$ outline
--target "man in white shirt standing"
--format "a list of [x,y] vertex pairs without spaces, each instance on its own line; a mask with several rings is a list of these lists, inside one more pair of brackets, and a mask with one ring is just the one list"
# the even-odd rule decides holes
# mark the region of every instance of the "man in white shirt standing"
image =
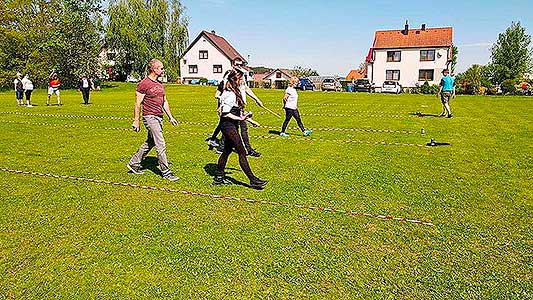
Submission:
[[83,96],[84,105],[88,105],[89,103],[89,95],[92,85],[91,79],[89,79],[86,75],[82,75],[82,76],[79,81],[78,86],[78,90],[81,91],[81,92]]
[[33,107],[30,102],[32,92],[33,92],[34,87],[32,82],[29,78],[29,76],[27,73],[24,78],[22,80],[23,88],[26,99],[26,106],[29,107]]

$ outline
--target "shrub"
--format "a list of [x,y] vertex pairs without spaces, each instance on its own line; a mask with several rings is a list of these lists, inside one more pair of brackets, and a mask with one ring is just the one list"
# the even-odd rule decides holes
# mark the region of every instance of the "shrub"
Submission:
[[501,85],[502,92],[505,94],[515,94],[517,90],[516,87],[516,80],[511,79],[507,79],[502,82]]
[[201,85],[207,85],[208,79],[206,78],[201,78],[199,81]]
[[425,81],[423,85],[420,88],[420,92],[423,94],[437,94],[439,89],[439,86],[435,84],[431,85],[426,81]]

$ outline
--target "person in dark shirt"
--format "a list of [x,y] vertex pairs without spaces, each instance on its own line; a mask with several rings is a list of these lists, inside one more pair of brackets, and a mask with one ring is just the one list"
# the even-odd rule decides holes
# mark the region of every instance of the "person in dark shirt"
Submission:
[[133,156],[127,165],[128,169],[135,174],[143,174],[141,163],[150,150],[154,147],[156,148],[159,165],[164,179],[171,181],[176,181],[180,179],[173,174],[169,168],[166,153],[166,144],[163,135],[163,129],[162,125],[164,112],[167,114],[172,125],[177,125],[178,123],[172,115],[165,93],[163,85],[157,79],[162,75],[164,70],[162,62],[156,59],[152,59],[148,65],[150,74],[138,84],[136,91],[136,100],[134,114],[133,129],[138,132],[140,129],[140,113],[142,104],[142,112],[143,122],[148,132],[147,139]]
[[89,99],[90,91],[92,88],[92,80],[88,77],[86,75],[82,75],[78,83],[78,89],[82,94],[84,103],[82,104],[87,105],[89,104]]

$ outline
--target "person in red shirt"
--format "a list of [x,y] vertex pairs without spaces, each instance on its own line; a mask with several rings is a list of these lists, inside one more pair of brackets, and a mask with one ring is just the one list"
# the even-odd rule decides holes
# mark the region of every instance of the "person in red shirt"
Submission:
[[132,157],[127,165],[128,169],[135,174],[144,174],[141,163],[150,150],[155,146],[157,153],[158,161],[163,178],[172,181],[176,181],[180,179],[173,174],[169,168],[166,153],[166,144],[163,135],[163,130],[162,125],[164,111],[169,118],[172,125],[177,125],[178,123],[172,115],[165,93],[163,85],[158,81],[158,77],[162,75],[164,70],[162,62],[156,59],[152,59],[148,65],[150,74],[138,84],[136,91],[136,100],[134,112],[134,120],[132,126],[135,131],[140,131],[140,122],[141,104],[142,106],[142,114],[143,122],[148,132],[147,140],[141,145],[139,149]]
[[46,103],[47,106],[51,105],[50,104],[50,100],[51,96],[55,93],[57,96],[57,104],[58,106],[62,105],[60,97],[60,93],[59,89],[60,85],[60,81],[55,71],[52,71],[52,72],[49,77],[48,96]]

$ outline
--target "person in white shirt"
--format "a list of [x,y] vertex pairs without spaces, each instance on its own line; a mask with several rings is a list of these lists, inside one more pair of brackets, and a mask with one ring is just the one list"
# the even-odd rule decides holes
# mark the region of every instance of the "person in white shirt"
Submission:
[[23,88],[26,99],[26,106],[29,107],[33,107],[30,102],[32,92],[33,92],[34,87],[32,82],[29,78],[29,76],[27,73],[24,78],[22,80]]
[[242,79],[239,72],[232,70],[228,75],[225,84],[224,90],[220,96],[220,128],[225,139],[224,148],[219,158],[216,173],[213,184],[217,185],[231,183],[225,179],[225,169],[229,155],[235,150],[238,154],[240,167],[249,179],[251,187],[255,189],[262,189],[266,186],[267,182],[256,177],[253,173],[249,165],[245,148],[238,130],[240,125],[249,118],[249,115],[243,115],[244,101],[239,89]]
[[289,84],[290,86],[286,89],[284,98],[283,98],[285,113],[286,111],[286,117],[283,123],[281,132],[279,136],[286,137],[289,135],[285,132],[288,124],[292,117],[295,118],[298,125],[304,136],[309,136],[313,132],[310,130],[306,130],[303,124],[297,107],[298,95],[297,91],[296,91],[295,87],[298,83],[299,79],[294,77],[289,79]]
[[16,93],[16,97],[17,103],[19,106],[23,105],[23,90],[24,92],[22,80],[22,75],[21,73],[17,73],[16,75],[16,79],[14,81],[14,88]]
[[78,89],[81,93],[82,91],[83,99],[83,103],[84,105],[88,105],[89,103],[89,97],[90,91],[92,87],[92,80],[85,75],[83,75],[80,79],[78,85]]
[[[256,103],[260,107],[264,108],[264,104],[262,102],[248,86],[244,77],[244,73],[247,71],[243,67],[239,65],[235,65],[234,68],[241,80],[240,81],[239,90],[245,106],[246,104],[246,95],[250,96]],[[240,125],[240,128],[243,142],[246,148],[248,155],[252,157],[260,157],[261,153],[251,147],[249,136],[248,133],[248,128],[246,122],[242,121]],[[244,105],[243,108],[244,111]]]

